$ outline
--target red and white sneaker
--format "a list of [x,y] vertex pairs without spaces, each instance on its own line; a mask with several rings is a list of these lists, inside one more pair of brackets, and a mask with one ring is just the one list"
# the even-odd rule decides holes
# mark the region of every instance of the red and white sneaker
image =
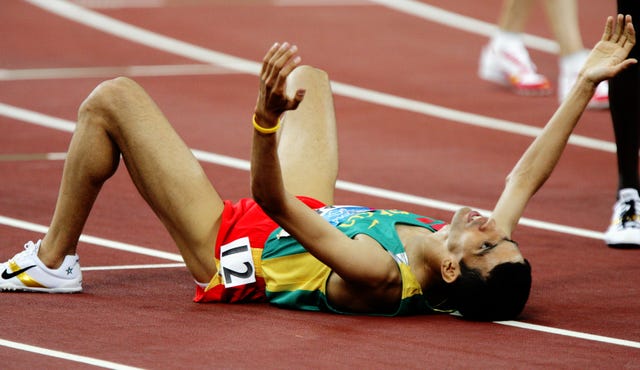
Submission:
[[[562,58],[560,60],[560,70],[558,84],[558,99],[560,103],[564,100],[573,86],[582,67],[587,59],[589,52],[587,49]],[[609,88],[608,81],[602,81],[597,87],[594,95],[586,107],[589,109],[609,109],[609,101],[608,92]]]
[[590,101],[587,106],[588,109],[609,109],[609,93],[608,95],[609,87],[609,82],[606,80],[600,83],[597,87],[594,95]]
[[482,51],[479,65],[478,74],[481,79],[500,84],[509,87],[515,92],[522,95],[541,96],[551,94],[551,86],[548,79],[544,75],[537,73],[535,65],[533,64],[527,51],[518,34],[501,33],[493,38],[488,45],[485,46]]

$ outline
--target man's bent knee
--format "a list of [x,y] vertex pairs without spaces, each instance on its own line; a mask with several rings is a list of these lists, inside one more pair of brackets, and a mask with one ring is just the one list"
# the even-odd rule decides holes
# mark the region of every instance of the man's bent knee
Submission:
[[150,99],[142,87],[130,78],[124,77],[118,77],[113,79],[104,81],[97,86],[80,105],[78,116],[80,120],[88,114],[95,117],[100,117],[104,118],[106,123],[115,123],[119,122],[123,112],[139,109],[144,109],[144,105],[150,103]]

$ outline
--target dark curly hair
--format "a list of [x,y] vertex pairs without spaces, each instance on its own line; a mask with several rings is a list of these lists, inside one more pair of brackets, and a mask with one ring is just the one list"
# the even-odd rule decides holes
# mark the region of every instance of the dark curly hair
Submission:
[[532,283],[530,263],[525,259],[524,263],[503,263],[495,266],[491,271],[486,280],[478,270],[470,268],[460,261],[461,274],[450,286],[449,302],[453,308],[459,311],[465,319],[484,321],[514,320],[522,311],[528,299]]

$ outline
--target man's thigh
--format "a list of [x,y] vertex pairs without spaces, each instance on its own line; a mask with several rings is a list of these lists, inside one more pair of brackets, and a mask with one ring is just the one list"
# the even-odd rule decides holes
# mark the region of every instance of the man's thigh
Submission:
[[110,133],[120,150],[124,161],[134,183],[141,194],[157,215],[174,239],[188,267],[197,279],[209,277],[216,272],[213,260],[213,246],[219,225],[219,219],[223,209],[223,202],[207,177],[203,169],[189,148],[177,133],[151,98],[141,87],[131,80],[123,79],[118,87],[120,96],[111,108],[112,116],[116,122]]

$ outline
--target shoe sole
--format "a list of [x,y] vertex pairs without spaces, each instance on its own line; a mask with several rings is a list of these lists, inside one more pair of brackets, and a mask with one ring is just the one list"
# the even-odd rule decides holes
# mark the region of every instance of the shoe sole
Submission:
[[483,80],[497,84],[508,88],[518,95],[525,96],[547,96],[552,94],[552,89],[548,88],[544,88],[520,86],[520,87],[509,82],[508,78],[502,74],[492,72],[489,68],[481,65],[478,71],[478,76]]
[[0,287],[0,291],[5,292],[20,292],[43,293],[70,293],[68,294],[74,293],[78,293],[82,292],[82,287],[78,288],[57,288],[53,289],[47,288],[32,288],[20,286],[4,286]]
[[611,244],[607,243],[607,246],[614,249],[640,249],[640,245],[639,244],[623,243],[615,244]]
[[516,94],[523,96],[548,96],[552,94],[552,90],[550,89],[527,88],[525,88],[513,86],[512,89]]

